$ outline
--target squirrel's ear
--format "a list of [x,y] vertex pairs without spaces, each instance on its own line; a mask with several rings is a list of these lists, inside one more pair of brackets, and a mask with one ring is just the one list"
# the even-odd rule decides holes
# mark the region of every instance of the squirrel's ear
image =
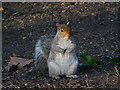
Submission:
[[62,26],[58,23],[56,23],[57,28],[58,27],[60,27]]

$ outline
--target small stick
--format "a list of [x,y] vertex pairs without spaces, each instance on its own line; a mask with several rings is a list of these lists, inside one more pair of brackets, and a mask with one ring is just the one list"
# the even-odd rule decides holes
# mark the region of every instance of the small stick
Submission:
[[88,82],[88,76],[89,75],[85,74],[86,80],[85,80],[88,88],[89,85]]
[[115,70],[117,74],[117,76],[120,76],[119,72],[117,68],[117,66],[115,66]]
[[109,75],[110,75],[107,71],[107,79],[106,79],[108,83]]
[[106,76],[106,83],[108,83],[110,73],[108,73],[108,72],[104,70],[105,71],[107,75]]

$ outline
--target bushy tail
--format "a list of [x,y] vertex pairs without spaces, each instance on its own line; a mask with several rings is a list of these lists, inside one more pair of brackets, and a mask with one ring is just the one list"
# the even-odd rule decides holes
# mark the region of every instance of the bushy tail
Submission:
[[30,72],[34,71],[41,66],[43,66],[39,63],[45,62],[46,59],[46,62],[50,51],[51,46],[51,42],[54,35],[43,35],[45,36],[41,36],[37,42],[35,46],[35,50],[33,62],[33,66],[32,67],[29,71]]
[[36,67],[36,66],[39,62],[41,56],[42,58],[43,52],[41,44],[41,41],[42,43],[41,39],[39,39],[36,44],[35,47],[35,49],[33,61],[33,65],[29,71],[30,72],[34,71]]
[[43,52],[41,44],[41,39],[39,39],[35,47],[35,51],[34,60],[33,58],[35,67],[38,62],[39,62],[41,56],[42,57],[43,56]]

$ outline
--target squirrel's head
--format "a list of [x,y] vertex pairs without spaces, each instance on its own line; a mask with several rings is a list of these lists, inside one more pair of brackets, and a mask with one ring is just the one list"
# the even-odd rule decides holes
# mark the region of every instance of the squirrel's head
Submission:
[[59,33],[60,37],[64,39],[68,39],[70,36],[70,30],[66,25],[62,25],[58,23],[56,24],[57,28],[57,32]]

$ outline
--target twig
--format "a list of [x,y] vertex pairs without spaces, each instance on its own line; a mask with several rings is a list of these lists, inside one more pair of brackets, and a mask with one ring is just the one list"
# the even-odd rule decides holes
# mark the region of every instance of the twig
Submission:
[[117,76],[120,76],[120,74],[117,68],[117,66],[115,66],[115,70],[117,74]]
[[91,69],[94,71],[98,73],[95,69]]
[[107,74],[106,77],[106,83],[108,83],[110,73],[108,73],[108,72],[104,70]]
[[87,85],[87,88],[89,86],[88,81],[88,76],[89,75],[85,74],[86,80],[85,81]]
[[107,77],[106,81],[108,82],[109,76],[110,75],[107,71],[106,74],[107,72]]

